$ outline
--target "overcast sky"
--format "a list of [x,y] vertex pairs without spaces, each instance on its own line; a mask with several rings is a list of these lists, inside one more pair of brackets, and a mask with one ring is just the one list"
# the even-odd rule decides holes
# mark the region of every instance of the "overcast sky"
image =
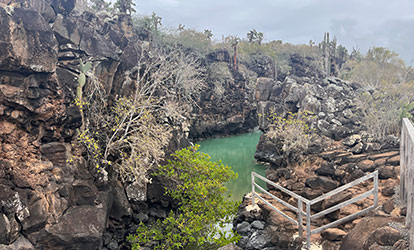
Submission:
[[200,31],[207,29],[213,30],[215,39],[221,39],[222,35],[236,35],[244,39],[248,30],[255,29],[264,33],[266,41],[279,40],[296,44],[301,43],[308,43],[310,39],[319,43],[323,38],[324,32],[329,31],[332,37],[336,36],[339,43],[346,46],[349,50],[356,46],[363,52],[373,46],[380,46],[387,47],[395,51],[409,64],[414,58],[414,0],[408,0],[202,0],[135,0],[137,13],[144,15],[149,15],[153,12],[162,17],[163,26],[169,28],[176,28],[179,24],[183,24],[188,28],[193,28]]

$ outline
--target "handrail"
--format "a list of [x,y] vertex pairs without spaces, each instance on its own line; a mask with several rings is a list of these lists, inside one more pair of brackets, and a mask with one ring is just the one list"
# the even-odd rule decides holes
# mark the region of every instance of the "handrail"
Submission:
[[[303,202],[307,203],[311,202],[309,200],[277,184],[258,174],[254,172],[251,173],[252,185],[252,205],[255,206],[255,189],[256,187],[268,195],[275,200],[289,208],[295,212],[296,212],[298,219],[297,221],[284,213],[278,209],[270,203],[264,200],[261,196],[257,195],[257,199],[258,198],[263,201],[278,213],[292,222],[298,226],[299,233],[299,237],[302,238],[303,234],[303,225],[302,216],[307,216],[303,211],[302,207]],[[255,177],[256,177],[269,184],[273,186],[283,192],[298,200],[298,208],[296,208],[290,204],[289,204],[268,192],[258,185],[255,181]]]
[[315,204],[325,199],[349,188],[359,184],[362,183],[362,182],[374,177],[375,173],[375,172],[368,174],[358,179],[344,185],[333,190],[314,199],[310,201],[311,205]]
[[253,176],[258,178],[275,187],[287,194],[288,194],[293,197],[297,199],[301,199],[306,203],[310,202],[309,201],[309,200],[287,189],[275,183],[260,175],[254,172],[252,172],[252,174]]
[[368,197],[374,193],[374,189],[371,189],[371,190],[364,193],[358,196],[351,199],[338,204],[334,206],[328,208],[318,213],[311,216],[311,219],[315,219],[319,218],[324,215],[328,214],[347,205],[351,204],[364,199]]
[[[369,211],[378,205],[378,169],[376,171],[335,189],[314,199],[309,200],[281,186],[254,172],[251,173],[252,183],[252,205],[255,206],[255,197],[257,197],[274,210],[281,215],[298,226],[299,234],[299,238],[303,237],[303,216],[305,216],[306,226],[306,245],[307,249],[310,249],[310,236],[324,230],[355,218]],[[311,213],[311,205],[315,204],[343,191],[344,191],[367,180],[373,178],[374,187],[368,191],[358,196],[342,202],[317,213],[313,215]],[[322,226],[311,231],[311,221],[351,204],[364,199],[372,195],[374,196],[374,204],[360,211]],[[298,204],[297,208],[290,204],[275,196],[258,185],[255,181],[255,177],[260,179],[273,186],[283,192],[298,200]],[[264,193],[270,196],[274,200],[289,208],[297,214],[297,220],[296,220],[284,213],[269,202],[259,195],[256,195],[255,188],[257,188]],[[306,212],[303,211],[303,202],[306,206]]]

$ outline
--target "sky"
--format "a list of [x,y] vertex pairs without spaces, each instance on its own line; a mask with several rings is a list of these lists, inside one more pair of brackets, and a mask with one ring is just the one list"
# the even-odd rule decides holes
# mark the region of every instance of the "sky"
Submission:
[[203,0],[135,0],[137,13],[141,15],[150,15],[154,12],[161,17],[163,28],[176,29],[179,24],[184,24],[186,28],[191,28],[201,31],[208,29],[212,31],[215,39],[221,40],[222,36],[233,35],[244,38],[249,30],[254,29],[264,33],[265,41],[279,40],[295,44],[307,43],[311,40],[319,43],[323,38],[324,32],[329,32],[331,37],[336,36],[338,43],[343,45],[349,49],[358,48],[364,53],[368,48],[375,46],[386,47],[396,52],[409,64],[414,64],[414,9],[414,0],[408,0]]

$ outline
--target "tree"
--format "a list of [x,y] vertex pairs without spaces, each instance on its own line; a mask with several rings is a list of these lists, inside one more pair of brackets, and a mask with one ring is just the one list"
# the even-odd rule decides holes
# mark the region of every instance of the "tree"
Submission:
[[111,3],[104,0],[90,0],[92,4],[91,7],[95,12],[104,10],[109,11]]
[[155,13],[156,12],[153,12],[150,19],[151,19],[151,23],[154,30],[157,31],[158,31],[158,26],[161,26],[162,24],[161,22],[162,18]]
[[184,31],[185,29],[185,25],[181,24],[179,24],[177,30],[180,31]]
[[241,39],[236,36],[232,36],[231,38],[230,36],[231,45],[233,49],[233,70],[236,71],[238,70],[238,54],[237,47]]
[[120,13],[129,14],[133,14],[131,13],[136,12],[134,8],[135,6],[135,2],[134,4],[133,0],[117,0],[114,5],[114,9],[118,9]]
[[205,29],[204,31],[204,35],[208,38],[206,39],[210,39],[210,41],[213,36],[213,34],[211,30]]
[[407,68],[403,60],[399,58],[398,54],[385,48],[379,47],[374,47],[369,49],[364,57],[356,52],[351,53],[351,60],[348,61],[346,66],[348,67],[350,71],[347,75],[348,79],[354,81],[358,82],[366,86],[375,87],[386,84],[395,84],[404,82],[407,74]]
[[250,43],[254,43],[255,42],[259,44],[260,45],[263,40],[264,36],[265,35],[261,32],[259,32],[254,29],[252,30],[250,30],[247,34],[247,38]]
[[141,223],[135,234],[128,237],[128,239],[132,244],[134,249],[139,249],[140,246],[147,246],[153,249],[179,249],[191,245],[203,249],[206,244],[213,242],[221,246],[238,240],[240,237],[234,234],[230,235],[222,233],[218,224],[228,223],[232,221],[233,215],[237,212],[238,204],[228,200],[229,195],[226,188],[223,184],[229,180],[237,178],[237,174],[232,171],[230,167],[224,165],[220,162],[213,162],[208,155],[198,151],[199,145],[195,145],[175,152],[166,165],[160,166],[156,173],[157,176],[162,176],[172,183],[164,192],[179,203],[178,211],[171,211],[165,220],[159,220],[153,225],[147,226]]

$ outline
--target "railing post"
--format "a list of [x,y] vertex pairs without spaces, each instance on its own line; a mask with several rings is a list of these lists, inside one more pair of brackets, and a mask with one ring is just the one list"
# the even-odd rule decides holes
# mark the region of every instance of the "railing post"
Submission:
[[299,197],[298,202],[298,221],[299,233],[299,237],[301,240],[302,242],[303,236],[303,220],[302,216],[303,208],[303,203],[301,199]]
[[374,179],[373,177],[374,183],[374,208],[377,207],[378,203],[378,171],[377,169],[374,173]]
[[406,138],[407,138],[405,121],[403,118],[401,131],[400,146],[400,200],[404,203],[402,204],[406,204],[406,186],[405,182],[406,178],[406,167],[407,161],[406,154],[407,154],[406,150],[407,142]]
[[311,236],[311,208],[310,210],[311,205],[309,201],[307,204],[306,202],[306,238],[307,240],[306,245],[306,249],[309,250],[310,250]]
[[252,205],[254,208],[255,204],[255,189],[254,180],[255,182],[254,176],[254,172],[251,172],[251,176],[252,192]]

